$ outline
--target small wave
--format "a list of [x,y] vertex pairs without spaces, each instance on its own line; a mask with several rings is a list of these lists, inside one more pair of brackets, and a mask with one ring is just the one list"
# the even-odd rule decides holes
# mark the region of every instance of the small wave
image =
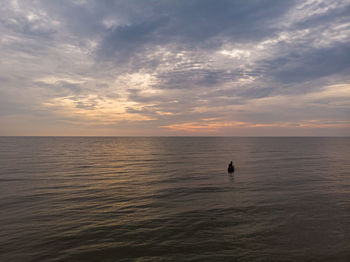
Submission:
[[95,166],[91,165],[82,165],[80,166],[76,167],[78,168],[92,168]]

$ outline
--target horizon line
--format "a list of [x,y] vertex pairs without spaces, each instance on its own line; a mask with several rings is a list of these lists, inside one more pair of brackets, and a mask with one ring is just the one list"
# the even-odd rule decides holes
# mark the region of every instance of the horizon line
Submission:
[[136,137],[134,138],[141,137],[204,137],[227,137],[248,138],[279,138],[277,137],[286,138],[297,138],[297,137],[301,138],[305,137],[312,138],[310,137],[320,138],[324,137],[325,138],[330,138],[334,137],[341,138],[345,138],[350,137],[350,135],[343,136],[343,135],[337,136],[339,135],[319,136],[310,136],[306,135],[298,136],[299,135],[293,136],[285,136],[281,135],[271,136],[239,136],[231,135],[233,136],[225,135],[212,135],[214,136],[206,135],[153,135],[102,135],[0,135],[0,137],[111,137],[109,138],[116,137]]

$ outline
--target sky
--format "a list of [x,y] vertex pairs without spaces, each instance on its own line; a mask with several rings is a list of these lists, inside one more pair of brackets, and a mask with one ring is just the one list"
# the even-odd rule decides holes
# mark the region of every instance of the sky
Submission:
[[30,1],[11,0],[0,2],[0,135],[149,136],[350,136],[350,0],[309,0],[305,1],[249,0],[119,0],[113,1],[95,0]]

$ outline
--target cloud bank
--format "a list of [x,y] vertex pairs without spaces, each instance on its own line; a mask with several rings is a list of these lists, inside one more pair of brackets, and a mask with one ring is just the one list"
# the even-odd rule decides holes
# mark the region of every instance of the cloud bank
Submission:
[[350,1],[324,1],[318,0],[292,1],[254,0],[250,1],[206,0],[172,1],[168,0],[94,1],[29,1],[11,0],[0,4],[0,135],[350,135]]

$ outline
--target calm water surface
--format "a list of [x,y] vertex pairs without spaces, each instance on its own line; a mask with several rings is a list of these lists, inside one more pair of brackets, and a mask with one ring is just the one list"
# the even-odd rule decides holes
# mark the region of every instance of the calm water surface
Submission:
[[[180,137],[176,138],[60,137],[0,137],[0,261],[350,261],[350,138],[206,138]],[[230,176],[226,170],[230,159],[236,164],[236,172]]]

